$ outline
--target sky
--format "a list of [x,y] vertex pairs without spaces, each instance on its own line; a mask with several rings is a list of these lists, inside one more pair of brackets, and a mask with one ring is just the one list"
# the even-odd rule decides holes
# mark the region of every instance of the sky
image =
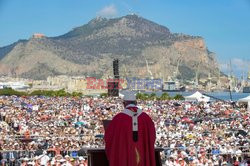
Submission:
[[250,66],[250,0],[0,0],[0,47],[8,45],[21,39],[28,39],[35,33],[42,33],[49,37],[61,35],[71,30],[88,22],[95,17],[99,16],[111,18],[120,17],[129,14],[135,14],[165,26],[169,28],[171,32],[180,33],[203,37],[209,50],[215,53],[221,68],[225,73],[229,72],[228,64],[231,59],[234,72],[238,74],[249,70]]

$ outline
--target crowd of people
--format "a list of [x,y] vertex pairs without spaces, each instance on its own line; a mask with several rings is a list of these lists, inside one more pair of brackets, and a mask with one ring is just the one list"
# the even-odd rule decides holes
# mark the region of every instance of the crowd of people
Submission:
[[[114,115],[123,110],[122,100],[118,98],[76,97],[40,97],[30,96],[26,97],[8,96],[0,96],[0,159],[2,165],[65,165],[69,166],[78,165],[87,165],[86,149],[104,147],[104,143],[103,139],[104,131],[102,120],[111,119]],[[188,165],[193,166],[208,165],[237,165],[248,166],[250,153],[249,148],[250,113],[244,108],[234,108],[232,105],[221,102],[200,103],[183,101],[169,100],[162,101],[158,100],[152,100],[150,101],[138,101],[138,107],[150,115],[155,124],[157,138],[155,146],[163,148],[162,159],[163,165],[172,166],[183,166]]]

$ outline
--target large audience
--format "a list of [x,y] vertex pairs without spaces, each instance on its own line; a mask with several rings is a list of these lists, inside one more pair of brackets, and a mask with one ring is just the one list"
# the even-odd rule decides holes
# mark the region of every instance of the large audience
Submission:
[[[87,166],[86,149],[104,147],[104,143],[103,139],[104,131],[102,120],[111,119],[114,115],[123,110],[122,100],[118,98],[78,97],[34,97],[0,96],[0,159],[2,165],[61,165],[72,166],[76,165]],[[156,146],[163,148],[162,159],[163,165],[172,166],[193,166],[234,165],[245,166],[249,165],[249,149],[250,112],[245,108],[238,108],[226,103],[216,101],[207,103],[203,103],[170,100],[162,101],[138,101],[138,106],[151,116],[155,124],[157,137]]]

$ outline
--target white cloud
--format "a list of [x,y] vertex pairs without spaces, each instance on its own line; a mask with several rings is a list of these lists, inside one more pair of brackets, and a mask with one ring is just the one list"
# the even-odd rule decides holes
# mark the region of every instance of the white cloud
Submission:
[[97,12],[97,16],[106,17],[108,18],[117,16],[118,12],[118,11],[115,5],[114,4],[110,4],[112,5],[106,6],[104,8]]

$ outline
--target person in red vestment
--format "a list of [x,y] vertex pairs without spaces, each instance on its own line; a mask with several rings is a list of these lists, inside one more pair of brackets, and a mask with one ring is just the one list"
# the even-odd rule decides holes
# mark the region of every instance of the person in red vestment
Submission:
[[105,139],[105,148],[107,157],[109,162],[109,166],[156,166],[154,147],[156,136],[154,124],[150,117],[144,112],[136,106],[136,99],[134,94],[129,94],[124,96],[124,106],[125,108],[123,112],[117,114],[109,124],[105,132],[104,141]]

